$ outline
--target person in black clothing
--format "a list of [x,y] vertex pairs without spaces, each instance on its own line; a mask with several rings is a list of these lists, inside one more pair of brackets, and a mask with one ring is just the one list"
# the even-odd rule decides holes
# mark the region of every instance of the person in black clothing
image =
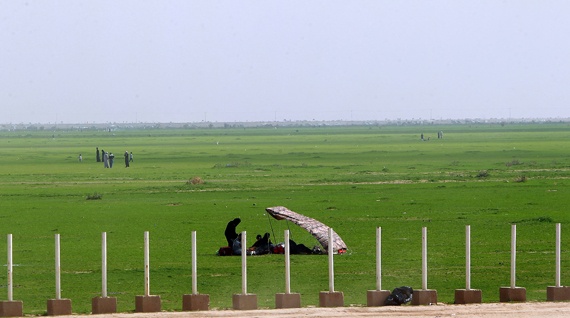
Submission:
[[312,250],[307,247],[303,244],[297,244],[292,240],[290,238],[289,242],[290,248],[290,254],[303,254],[307,255],[308,254],[312,254]]
[[236,232],[236,228],[239,224],[241,222],[241,218],[235,218],[227,224],[225,231],[225,236],[229,247],[232,247],[233,245],[234,240],[239,236]]
[[98,147],[96,147],[96,162],[100,162],[101,160]]
[[262,238],[258,233],[256,242],[252,245],[250,249],[254,251],[256,255],[268,254],[271,250],[273,245],[270,239],[270,234],[266,232]]

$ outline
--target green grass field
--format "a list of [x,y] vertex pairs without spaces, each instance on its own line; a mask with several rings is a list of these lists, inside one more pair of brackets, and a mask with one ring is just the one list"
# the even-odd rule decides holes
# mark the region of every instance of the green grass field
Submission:
[[[335,256],[335,289],[344,292],[345,305],[366,305],[366,291],[375,288],[375,227],[382,226],[383,290],[405,285],[421,288],[421,227],[428,227],[428,288],[437,290],[439,302],[452,303],[455,289],[465,288],[465,225],[472,225],[472,288],[482,289],[484,302],[498,302],[499,288],[510,284],[510,224],[517,223],[517,285],[527,288],[527,300],[545,301],[547,286],[555,284],[555,223],[562,223],[562,283],[570,282],[570,253],[567,239],[569,216],[570,124],[485,125],[214,129],[83,131],[0,131],[0,251],[6,251],[6,233],[14,234],[14,298],[24,302],[24,313],[38,315],[46,313],[46,301],[55,297],[54,234],[61,234],[62,297],[72,299],[74,313],[90,313],[92,298],[101,294],[101,232],[108,232],[108,294],[118,298],[118,311],[133,311],[135,296],[144,294],[143,232],[150,231],[150,293],[161,296],[163,310],[181,310],[182,295],[191,292],[191,231],[198,231],[198,291],[210,295],[210,308],[232,308],[232,294],[241,292],[241,258],[214,255],[225,242],[223,232],[228,221],[238,216],[243,220],[237,230],[246,231],[250,241],[259,233],[272,232],[274,242],[283,242],[283,231],[289,227],[293,240],[312,247],[318,241],[296,225],[269,219],[264,208],[282,205],[332,226],[348,245],[349,254]],[[248,292],[257,294],[259,308],[274,308],[274,294],[284,292],[284,255],[265,255],[248,258]],[[302,306],[318,306],[318,292],[328,290],[328,264],[326,255],[292,255],[292,291],[301,293]],[[116,157],[112,170],[95,161],[95,147],[113,152]],[[7,272],[0,269],[0,299],[5,299]],[[122,155],[126,149],[134,153],[134,162],[126,169]],[[188,183],[193,177],[201,177],[203,184]],[[438,130],[444,130],[444,139],[436,139]],[[420,141],[420,132],[431,140]],[[99,201],[85,198],[100,195]],[[83,163],[76,159],[81,152]]]

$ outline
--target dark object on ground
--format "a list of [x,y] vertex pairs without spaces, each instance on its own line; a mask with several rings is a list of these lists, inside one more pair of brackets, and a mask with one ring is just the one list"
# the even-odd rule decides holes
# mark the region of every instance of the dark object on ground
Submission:
[[285,253],[284,248],[284,243],[278,243],[280,244],[273,245],[272,253],[275,254],[283,254]]
[[217,253],[218,256],[232,256],[233,254],[232,248],[228,246],[224,247],[220,247],[220,248]]
[[410,302],[412,299],[413,294],[413,290],[411,287],[407,286],[403,286],[401,287],[395,288],[391,294],[389,295],[385,301],[384,305],[387,306],[397,306]]
[[289,240],[290,252],[290,254],[302,254],[306,255],[311,254],[314,252],[303,244],[296,244],[293,240]]

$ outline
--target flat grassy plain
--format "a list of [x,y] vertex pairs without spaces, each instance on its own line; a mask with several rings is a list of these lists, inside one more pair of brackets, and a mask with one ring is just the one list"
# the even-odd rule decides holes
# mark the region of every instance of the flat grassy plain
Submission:
[[[62,297],[72,299],[74,313],[90,313],[92,297],[101,295],[101,232],[108,232],[108,294],[118,298],[118,311],[133,312],[135,296],[144,294],[143,232],[150,231],[150,293],[161,296],[163,310],[181,310],[182,294],[191,293],[191,231],[198,231],[198,291],[210,295],[210,308],[232,308],[232,294],[241,292],[241,258],[215,256],[219,247],[225,245],[224,231],[227,221],[239,216],[242,220],[238,230],[247,232],[250,241],[259,233],[271,232],[274,242],[283,242],[283,231],[289,227],[294,241],[310,246],[318,244],[308,233],[292,224],[269,219],[264,208],[281,205],[321,221],[334,228],[349,246],[348,254],[335,256],[335,290],[344,292],[346,305],[366,306],[366,290],[375,289],[375,227],[382,226],[383,290],[405,285],[421,288],[421,227],[428,227],[428,288],[437,290],[439,302],[452,303],[455,289],[465,288],[465,225],[472,225],[472,288],[482,289],[484,302],[498,302],[499,288],[510,284],[510,224],[517,223],[517,285],[526,288],[528,300],[546,300],[546,287],[555,284],[555,223],[562,223],[562,283],[570,282],[570,256],[568,232],[570,197],[570,124],[561,124],[332,127],[120,130],[112,131],[0,131],[0,251],[6,251],[6,233],[14,234],[14,299],[23,300],[25,314],[41,315],[46,313],[46,301],[55,297],[54,234],[61,234]],[[283,255],[263,255],[248,258],[248,292],[257,294],[259,308],[274,308],[274,294],[285,292]],[[301,293],[302,306],[318,306],[318,292],[328,290],[328,265],[326,255],[292,256],[292,291]],[[95,158],[95,147],[115,153],[114,168],[106,170]],[[125,169],[123,155],[126,149],[134,154],[134,162]],[[0,271],[0,293],[6,292],[6,271]],[[203,179],[203,184],[188,183],[194,176]],[[438,130],[444,131],[444,139],[436,139]],[[422,132],[430,141],[419,140]],[[100,200],[86,199],[99,194]]]

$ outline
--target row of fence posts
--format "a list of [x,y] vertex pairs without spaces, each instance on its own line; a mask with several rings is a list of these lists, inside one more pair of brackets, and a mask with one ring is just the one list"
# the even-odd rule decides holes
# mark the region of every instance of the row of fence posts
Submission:
[[[159,295],[150,295],[150,269],[149,234],[147,230],[144,234],[144,295],[135,296],[135,312],[161,312],[161,300]],[[192,231],[191,265],[192,271],[192,293],[183,295],[182,311],[209,310],[209,294],[199,294],[197,288],[197,264],[196,231]],[[47,316],[72,315],[71,299],[61,298],[60,234],[55,234],[55,274],[56,298],[47,300]],[[7,235],[7,268],[8,272],[7,281],[8,299],[0,302],[0,317],[23,317],[23,302],[13,300],[13,283],[12,234]],[[511,254],[510,287],[499,287],[500,302],[526,302],[526,288],[516,286],[516,224],[511,225]],[[116,313],[117,298],[107,296],[107,248],[106,233],[102,232],[102,296],[92,298],[92,314]],[[427,227],[422,227],[422,288],[413,290],[412,305],[428,305],[437,303],[437,290],[428,289],[427,242]],[[466,225],[466,272],[465,289],[455,289],[455,304],[482,303],[482,290],[471,288],[471,249],[470,226]],[[275,298],[276,308],[301,308],[301,294],[291,292],[290,283],[290,262],[289,231],[285,229],[285,293],[276,293]],[[570,301],[570,287],[562,286],[560,281],[561,267],[561,224],[556,223],[556,257],[555,286],[547,286],[547,301]],[[367,306],[383,306],[386,299],[390,294],[390,290],[382,290],[381,229],[379,226],[376,230],[376,290],[367,290]],[[333,244],[328,244],[328,262],[329,290],[319,293],[319,307],[344,307],[344,293],[334,289],[334,257]],[[242,287],[241,294],[232,294],[233,310],[257,310],[257,296],[247,292],[247,253],[243,252],[241,257],[242,263]],[[241,236],[241,246],[247,246],[245,230]],[[328,233],[329,242],[332,242],[333,231],[330,227]]]

